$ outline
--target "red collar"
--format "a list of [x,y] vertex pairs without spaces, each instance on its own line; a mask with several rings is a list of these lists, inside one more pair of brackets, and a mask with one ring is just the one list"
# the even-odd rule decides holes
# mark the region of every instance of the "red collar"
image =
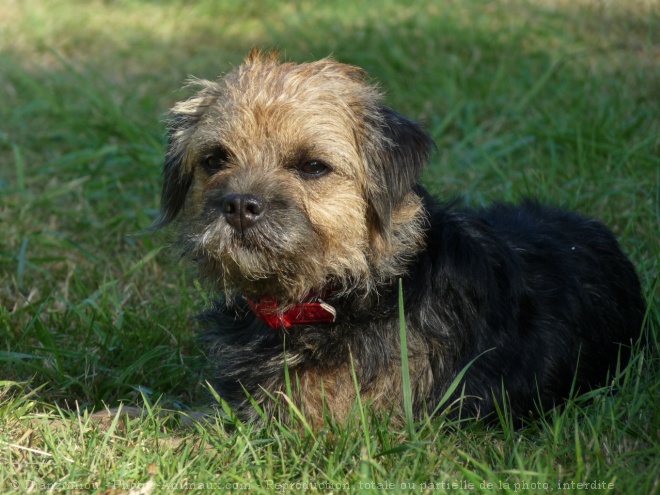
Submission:
[[245,297],[250,308],[258,318],[275,330],[287,329],[295,325],[321,323],[331,323],[335,321],[336,315],[336,309],[322,300],[330,295],[333,291],[325,291],[320,296],[312,298],[312,300],[304,302],[296,303],[284,312],[279,309],[279,304],[276,298],[263,298],[257,302]]

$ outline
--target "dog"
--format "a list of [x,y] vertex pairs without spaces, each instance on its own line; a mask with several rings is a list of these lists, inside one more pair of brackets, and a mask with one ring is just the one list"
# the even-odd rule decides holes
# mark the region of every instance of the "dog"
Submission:
[[498,204],[486,209],[471,209],[455,201],[439,202],[418,183],[435,144],[420,125],[383,105],[383,95],[362,69],[327,59],[299,64],[279,61],[277,54],[253,51],[238,68],[215,81],[196,81],[200,91],[171,109],[160,213],[153,227],[176,224],[181,254],[197,266],[200,277],[222,292],[224,298],[201,316],[215,390],[247,420],[273,416],[283,393],[318,426],[328,417],[344,422],[350,416],[357,397],[377,410],[400,414],[403,410],[399,301],[401,280],[413,411],[416,420],[433,413],[454,384],[447,414],[478,418],[492,417],[498,407],[507,406],[515,417],[527,417],[554,407],[572,394],[606,384],[626,363],[642,329],[645,307],[638,276],[613,235],[600,221],[528,200],[519,205]]

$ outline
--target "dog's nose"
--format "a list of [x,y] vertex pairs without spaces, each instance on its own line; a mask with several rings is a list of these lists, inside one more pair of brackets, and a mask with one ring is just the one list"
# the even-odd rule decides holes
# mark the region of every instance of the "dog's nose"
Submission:
[[222,203],[222,212],[225,218],[230,225],[240,232],[247,230],[257,223],[264,213],[265,209],[265,203],[263,198],[249,194],[231,194],[224,197]]

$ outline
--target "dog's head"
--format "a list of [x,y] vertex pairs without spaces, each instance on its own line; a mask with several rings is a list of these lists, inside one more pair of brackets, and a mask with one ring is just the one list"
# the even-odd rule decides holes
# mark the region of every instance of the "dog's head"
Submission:
[[160,228],[178,218],[186,252],[200,263],[201,274],[219,283],[227,291],[241,291],[257,297],[268,295],[292,302],[329,284],[348,290],[374,288],[380,280],[402,274],[406,258],[421,247],[423,214],[419,197],[412,190],[427,160],[433,142],[418,125],[383,105],[379,91],[367,82],[363,70],[327,59],[305,64],[279,63],[275,56],[254,51],[243,64],[216,82],[198,81],[201,91],[172,108],[168,149],[164,167],[161,212],[154,225]]

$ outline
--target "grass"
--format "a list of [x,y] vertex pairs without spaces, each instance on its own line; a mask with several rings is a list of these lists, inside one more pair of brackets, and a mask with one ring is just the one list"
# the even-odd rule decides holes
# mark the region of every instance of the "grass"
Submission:
[[[660,374],[657,357],[660,307],[657,301],[660,207],[660,5],[657,1],[599,2],[595,0],[423,1],[345,2],[191,2],[23,0],[3,3],[0,25],[0,327],[0,489],[3,493],[50,492],[82,493],[141,489],[143,493],[204,492],[212,489],[253,493],[398,492],[469,493],[607,492],[660,493]],[[331,424],[319,434],[274,422],[263,428],[239,424],[227,410],[205,423],[183,421],[185,415],[212,402],[204,383],[204,362],[190,317],[204,308],[213,296],[162,249],[168,235],[142,235],[158,208],[165,110],[188,93],[177,90],[189,74],[212,78],[234,66],[254,44],[279,48],[289,59],[307,60],[331,54],[340,60],[365,67],[385,87],[390,105],[424,122],[439,146],[423,182],[441,196],[464,195],[471,205],[533,196],[602,218],[615,230],[639,271],[648,302],[653,345],[620,376],[617,388],[592,391],[520,431],[512,428],[504,410],[497,429],[470,424],[458,429],[440,417],[409,430],[359,407],[349,428]],[[122,403],[148,408],[140,419],[91,422],[89,412]]]

